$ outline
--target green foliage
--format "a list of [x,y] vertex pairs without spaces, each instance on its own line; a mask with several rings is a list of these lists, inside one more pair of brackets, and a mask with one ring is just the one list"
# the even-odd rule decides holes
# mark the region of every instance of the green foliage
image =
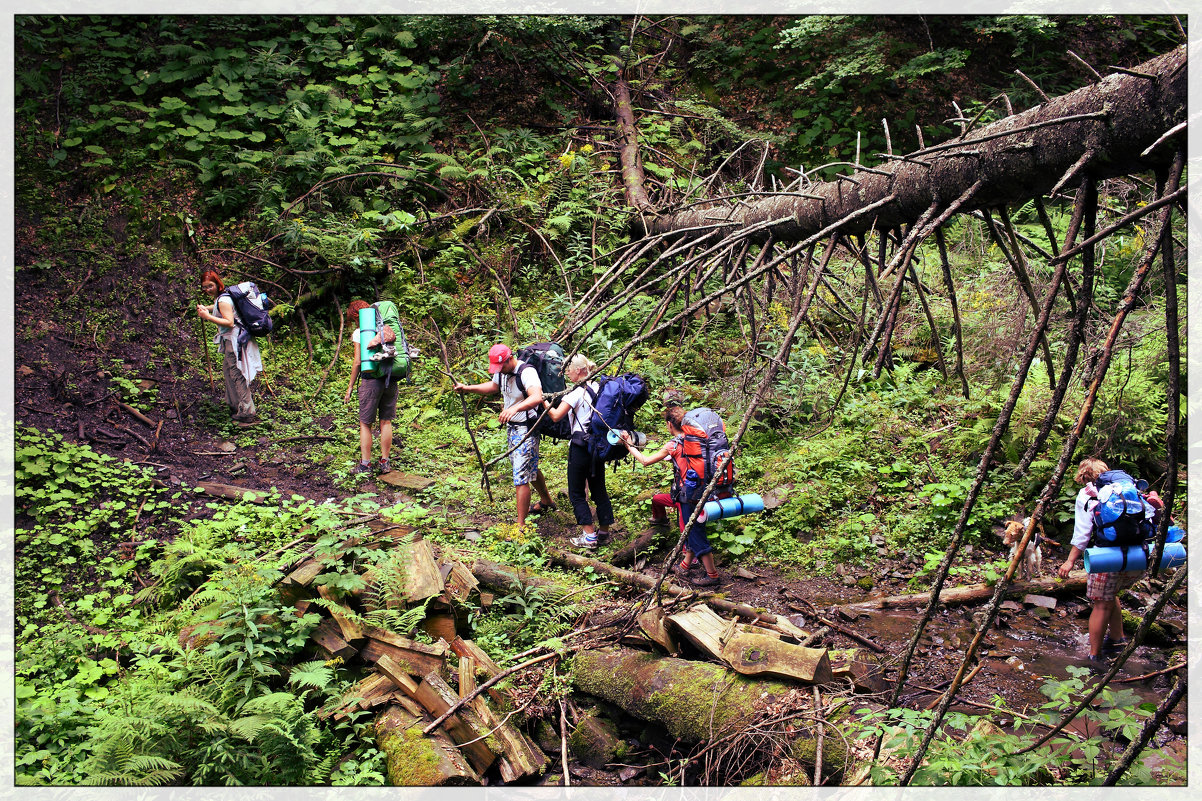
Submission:
[[[1116,690],[1104,689],[1100,708],[1087,708],[1081,714],[1090,726],[1083,737],[1061,735],[1029,753],[1021,753],[1041,735],[1042,730],[1036,728],[1009,733],[998,728],[989,717],[949,712],[929,747],[924,760],[911,780],[911,785],[1002,786],[1068,784],[1097,784],[1105,774],[1098,769],[1111,763],[1101,757],[1107,742],[1101,734],[1135,737],[1155,705],[1140,702],[1137,695],[1129,689]],[[893,785],[900,779],[895,764],[907,765],[933,719],[933,710],[892,709],[879,711],[858,710],[858,738],[883,736],[882,749],[891,754],[889,763],[874,763],[869,770],[874,785]],[[1042,708],[1041,717],[1049,723],[1057,722],[1061,715],[1073,708],[1086,689],[1082,679],[1089,670],[1070,667],[1071,679],[1050,681],[1041,688],[1050,699]],[[1153,755],[1145,751],[1122,780],[1122,784],[1139,785],[1153,783],[1148,761]]]

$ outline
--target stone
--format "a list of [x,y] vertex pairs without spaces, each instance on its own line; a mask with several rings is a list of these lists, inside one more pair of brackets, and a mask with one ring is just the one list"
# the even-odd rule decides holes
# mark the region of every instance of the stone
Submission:
[[1021,611],[1024,607],[1019,603],[1012,600],[1005,600],[1000,606],[1000,610],[1011,611]]
[[234,452],[237,448],[237,447],[233,442],[223,441],[216,445],[217,450],[228,453]]
[[465,539],[471,542],[479,541],[482,537],[481,531],[473,529],[469,529],[462,532]]
[[1052,610],[1045,607],[1036,607],[1031,610],[1031,616],[1040,619],[1048,619],[1053,615]]
[[1032,605],[1050,610],[1056,608],[1057,601],[1054,597],[1034,594],[1026,594],[1023,599],[1024,604]]
[[740,566],[734,570],[734,574],[740,578],[748,580],[752,580],[760,578],[758,575]]
[[404,473],[394,469],[391,473],[378,475],[379,480],[391,485],[415,491],[422,491],[434,485],[434,480],[427,477]]
[[623,782],[627,782],[643,773],[643,769],[635,767],[627,767],[620,770],[619,775],[619,779]]

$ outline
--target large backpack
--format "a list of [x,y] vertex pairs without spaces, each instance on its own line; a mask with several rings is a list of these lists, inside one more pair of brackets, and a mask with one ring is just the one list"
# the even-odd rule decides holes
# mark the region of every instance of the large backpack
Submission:
[[249,337],[256,338],[272,332],[273,324],[268,311],[274,304],[261,292],[253,281],[246,281],[226,287],[225,292],[230,298],[234,308],[236,320]]
[[[684,415],[681,426],[684,433],[681,444],[673,454],[674,477],[671,496],[680,503],[697,503],[702,501],[702,493],[717,471],[719,478],[709,499],[733,494],[735,482],[735,469],[723,420],[717,413],[710,409],[702,407],[691,410]],[[695,485],[691,487],[685,479],[690,469],[698,475]]]
[[616,461],[626,456],[628,452],[622,442],[610,443],[607,436],[610,430],[633,430],[635,414],[648,398],[649,390],[644,379],[636,373],[626,373],[614,377],[600,376],[596,378],[599,385],[596,395],[592,398],[593,412],[588,425],[589,435],[587,445],[593,463]]
[[1094,544],[1101,547],[1140,545],[1154,535],[1153,521],[1146,515],[1147,502],[1130,475],[1120,470],[1110,470],[1101,474],[1095,482],[1098,501],[1092,511]]
[[[523,364],[532,366],[538,374],[544,395],[562,391],[567,387],[564,376],[565,354],[559,343],[543,342],[529,345],[521,349],[515,354],[519,364],[514,376],[518,387],[525,396],[526,389],[521,377]],[[535,414],[543,414],[534,429],[538,434],[557,439],[569,440],[571,436],[570,421],[566,416],[557,422],[551,420],[550,416],[537,409],[528,413],[528,420],[533,420]]]
[[409,351],[401,323],[398,309],[395,303],[389,300],[380,300],[370,306],[375,312],[376,330],[381,339],[381,344],[368,350],[373,354],[379,354],[378,358],[373,355],[370,369],[361,372],[363,376],[371,378],[384,377],[386,387],[394,379],[403,379],[408,376],[410,366]]

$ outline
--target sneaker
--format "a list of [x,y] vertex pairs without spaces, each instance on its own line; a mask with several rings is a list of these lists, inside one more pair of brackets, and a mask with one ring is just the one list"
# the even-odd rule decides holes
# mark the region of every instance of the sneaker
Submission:
[[597,548],[599,544],[596,535],[583,534],[577,537],[574,537],[569,540],[570,544],[575,547],[581,547],[593,549]]
[[710,586],[716,586],[721,584],[722,580],[721,576],[710,576],[707,574],[702,574],[701,576],[689,578],[690,582],[695,586],[699,586],[703,587]]
[[368,463],[359,462],[352,470],[352,475],[357,475],[371,472],[371,465]]
[[391,467],[389,459],[381,459],[378,464],[377,471],[380,474],[386,474],[391,472]]
[[651,527],[660,528],[665,528],[669,525],[669,521],[667,517],[659,518],[652,517],[647,524]]
[[1100,675],[1106,673],[1109,669],[1109,662],[1104,656],[1091,656],[1087,658],[1087,666],[1092,673]]
[[1124,638],[1115,640],[1106,635],[1103,642],[1102,649],[1102,653],[1118,653],[1125,649],[1129,642],[1128,638]]

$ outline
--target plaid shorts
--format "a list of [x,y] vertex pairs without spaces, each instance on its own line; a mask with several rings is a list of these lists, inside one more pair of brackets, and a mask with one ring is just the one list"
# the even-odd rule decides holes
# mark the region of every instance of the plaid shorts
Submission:
[[1132,586],[1145,576],[1143,571],[1133,571],[1135,572],[1112,573],[1092,573],[1087,576],[1086,599],[1092,602],[1104,602],[1114,600],[1119,592]]
[[[513,469],[513,479],[514,487],[529,484],[536,477],[539,466],[539,443],[540,435],[535,434],[510,453]],[[508,426],[508,448],[512,448],[526,436],[527,426]]]

